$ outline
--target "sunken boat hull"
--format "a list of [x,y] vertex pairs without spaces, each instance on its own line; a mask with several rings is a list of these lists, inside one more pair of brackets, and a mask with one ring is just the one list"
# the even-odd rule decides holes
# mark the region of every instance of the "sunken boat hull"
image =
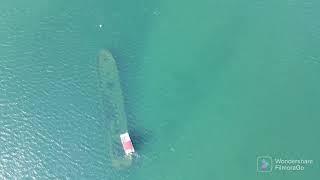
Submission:
[[130,166],[132,162],[132,159],[125,156],[124,155],[119,135],[127,131],[127,119],[124,106],[124,102],[117,65],[113,56],[109,50],[100,50],[98,57],[98,65],[99,85],[99,89],[101,96],[101,102],[103,110],[103,116],[107,121],[108,135],[107,139],[109,146],[108,150],[108,154],[110,157],[112,166],[119,169]]

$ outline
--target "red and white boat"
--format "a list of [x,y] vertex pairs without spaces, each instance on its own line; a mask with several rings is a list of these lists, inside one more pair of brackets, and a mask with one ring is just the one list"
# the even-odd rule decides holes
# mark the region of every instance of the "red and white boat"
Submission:
[[126,155],[128,156],[132,155],[135,151],[130,137],[128,133],[128,132],[121,134],[120,137],[122,145]]

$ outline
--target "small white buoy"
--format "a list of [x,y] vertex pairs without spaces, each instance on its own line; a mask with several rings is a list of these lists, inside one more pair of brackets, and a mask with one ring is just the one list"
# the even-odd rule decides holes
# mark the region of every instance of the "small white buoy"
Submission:
[[157,15],[156,16],[160,15],[160,11],[156,10],[154,12],[153,10],[153,15]]
[[99,24],[99,26],[101,29],[103,25],[101,24]]
[[173,152],[175,152],[175,148],[174,147],[170,147],[170,151]]

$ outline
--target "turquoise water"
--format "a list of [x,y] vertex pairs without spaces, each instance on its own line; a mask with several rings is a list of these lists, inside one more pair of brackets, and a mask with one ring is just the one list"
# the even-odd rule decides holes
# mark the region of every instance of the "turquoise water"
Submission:
[[[15,1],[2,1],[0,11],[0,179],[130,179],[134,180],[253,179],[316,179],[319,175],[319,117],[320,87],[318,80],[320,73],[320,39],[319,2],[314,0],[300,1],[232,1],[205,0],[197,1],[168,0],[158,1],[85,1],[36,1],[26,3]],[[101,97],[98,90],[97,57],[102,48],[109,48],[117,61],[125,103],[129,129],[139,155],[131,167],[121,171],[113,169],[108,158],[107,130],[108,121],[102,118],[104,113],[100,103]],[[302,172],[286,172],[256,173],[256,157],[264,155],[292,159],[313,159],[316,163]]]

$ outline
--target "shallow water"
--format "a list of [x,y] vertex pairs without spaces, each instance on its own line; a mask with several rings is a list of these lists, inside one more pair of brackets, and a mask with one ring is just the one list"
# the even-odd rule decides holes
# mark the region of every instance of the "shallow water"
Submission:
[[[320,73],[320,39],[319,2],[314,0],[302,1],[208,1],[143,1],[97,1],[88,3],[76,1],[35,1],[26,3],[15,1],[2,2],[0,12],[0,179],[133,179],[145,180],[242,179],[315,179],[320,176],[318,169],[320,147],[318,141],[320,87],[318,80]],[[111,168],[108,156],[108,120],[103,118],[101,100],[98,88],[99,81],[96,63],[97,53],[104,48],[110,49],[117,61],[130,133],[139,155],[130,168],[121,171]],[[313,159],[316,164],[302,172],[288,172],[256,173],[256,156],[268,155],[273,157]]]

